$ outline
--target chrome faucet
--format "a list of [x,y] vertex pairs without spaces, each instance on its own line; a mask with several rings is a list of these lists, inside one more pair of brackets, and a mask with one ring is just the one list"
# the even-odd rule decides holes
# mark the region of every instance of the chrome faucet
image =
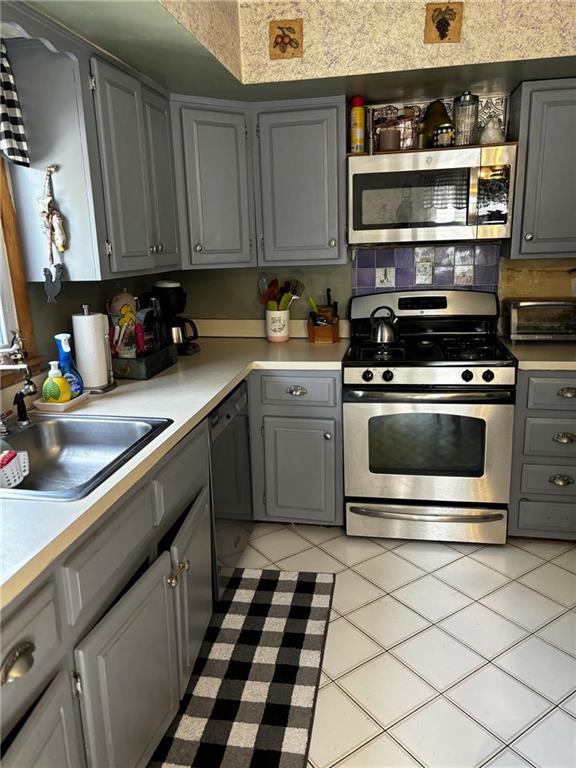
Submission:
[[[18,418],[17,422],[19,426],[27,426],[30,422],[28,415],[25,401],[25,397],[37,394],[38,390],[36,384],[32,381],[30,369],[26,360],[27,354],[23,347],[22,337],[19,331],[13,331],[13,338],[9,347],[0,348],[0,371],[21,371],[24,375],[24,383],[20,390],[16,392],[13,402],[17,409],[17,414]],[[0,434],[3,436],[9,433],[3,421],[4,415],[3,413],[0,421]]]

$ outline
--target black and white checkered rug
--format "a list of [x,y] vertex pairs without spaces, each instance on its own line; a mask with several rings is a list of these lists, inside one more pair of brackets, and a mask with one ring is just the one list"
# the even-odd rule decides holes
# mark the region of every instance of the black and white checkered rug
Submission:
[[237,569],[234,573],[209,625],[188,691],[181,703],[180,710],[154,755],[149,768],[172,768],[183,766],[202,768],[305,768],[335,578],[332,574],[246,569]]

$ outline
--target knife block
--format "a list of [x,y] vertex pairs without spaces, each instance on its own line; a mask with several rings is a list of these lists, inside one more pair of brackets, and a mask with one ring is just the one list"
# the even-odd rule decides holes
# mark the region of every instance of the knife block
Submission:
[[311,319],[308,319],[307,329],[309,341],[315,344],[330,344],[338,342],[340,340],[339,331],[339,318],[337,317],[331,319],[331,325],[314,325]]

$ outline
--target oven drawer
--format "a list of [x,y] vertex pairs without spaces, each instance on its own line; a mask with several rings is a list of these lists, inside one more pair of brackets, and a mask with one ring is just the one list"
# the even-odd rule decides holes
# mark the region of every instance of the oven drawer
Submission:
[[495,544],[505,543],[507,527],[507,509],[491,507],[487,508],[456,507],[436,505],[432,506],[423,506],[406,504],[368,503],[352,502],[346,504],[346,533],[350,536],[359,536],[442,541],[472,541],[476,543]]
[[337,401],[337,387],[339,383],[336,376],[329,376],[321,378],[316,374],[312,376],[301,375],[283,376],[276,376],[262,375],[261,380],[261,391],[262,397],[261,401],[263,405],[277,405],[275,404],[302,406],[335,406]]
[[570,458],[576,456],[576,419],[562,419],[526,418],[524,450],[525,455],[547,455]]
[[573,463],[564,465],[553,464],[541,465],[523,464],[522,469],[521,491],[525,493],[542,494],[552,493],[559,497],[576,497],[576,468]]
[[528,387],[528,409],[547,409],[562,410],[576,413],[576,378],[572,377],[546,377],[542,378],[530,377]]
[[576,533],[576,507],[573,503],[549,502],[521,500],[519,504],[519,528],[534,530],[548,530],[556,532]]

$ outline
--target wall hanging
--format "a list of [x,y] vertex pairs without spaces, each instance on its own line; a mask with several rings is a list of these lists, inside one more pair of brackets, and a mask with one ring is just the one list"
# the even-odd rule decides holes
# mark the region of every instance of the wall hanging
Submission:
[[43,195],[39,200],[39,208],[42,226],[48,240],[48,265],[43,271],[45,280],[44,285],[48,303],[57,303],[55,298],[61,291],[64,266],[61,262],[54,262],[53,245],[59,254],[63,253],[67,246],[67,239],[64,224],[64,219],[61,213],[55,205],[52,178],[52,174],[58,170],[58,166],[51,165],[46,168]]

